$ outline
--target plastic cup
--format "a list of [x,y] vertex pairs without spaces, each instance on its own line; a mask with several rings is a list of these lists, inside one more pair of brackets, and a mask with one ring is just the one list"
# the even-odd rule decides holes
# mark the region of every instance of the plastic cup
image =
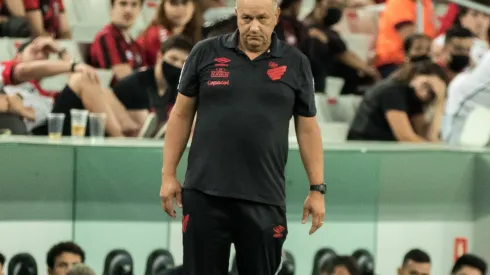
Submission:
[[65,118],[65,114],[59,113],[50,113],[47,118],[48,130],[48,135],[50,139],[60,139],[62,135],[64,122]]
[[80,137],[84,137],[86,132],[86,128],[88,116],[88,111],[86,110],[71,109],[70,111],[71,119],[71,136],[79,138]]
[[106,114],[104,113],[90,113],[89,116],[89,131],[91,138],[96,139],[103,139],[105,136],[105,130]]

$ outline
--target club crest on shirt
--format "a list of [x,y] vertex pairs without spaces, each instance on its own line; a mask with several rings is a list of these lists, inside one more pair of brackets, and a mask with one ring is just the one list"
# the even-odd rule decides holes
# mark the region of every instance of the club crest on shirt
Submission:
[[269,65],[270,69],[267,70],[267,74],[271,80],[275,81],[280,80],[285,73],[287,69],[287,66],[283,65],[284,66],[279,66],[278,64],[274,62],[270,62]]

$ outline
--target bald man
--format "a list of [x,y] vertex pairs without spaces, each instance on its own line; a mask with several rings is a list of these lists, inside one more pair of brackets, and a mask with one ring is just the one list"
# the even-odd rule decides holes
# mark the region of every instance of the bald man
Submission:
[[[174,198],[183,211],[182,223],[184,254],[184,275],[227,275],[231,244],[234,244],[237,256],[237,267],[239,275],[277,275],[282,264],[282,247],[288,233],[285,206],[285,167],[288,154],[288,142],[289,122],[294,117],[299,148],[309,181],[309,192],[304,204],[303,223],[312,215],[311,235],[322,226],[325,213],[322,139],[315,116],[314,85],[309,61],[299,50],[280,41],[273,31],[280,13],[276,0],[238,0],[236,8],[238,30],[234,33],[216,37],[202,41],[193,48],[182,71],[177,101],[169,118],[163,156],[162,183],[160,194],[163,209],[175,219]],[[188,159],[187,171],[183,189],[176,177],[176,169],[186,147],[196,112],[198,113]]]

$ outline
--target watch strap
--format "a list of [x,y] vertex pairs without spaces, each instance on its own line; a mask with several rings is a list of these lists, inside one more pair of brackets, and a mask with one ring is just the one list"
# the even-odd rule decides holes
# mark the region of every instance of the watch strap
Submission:
[[326,184],[322,183],[324,184],[314,185],[310,185],[310,191],[316,191],[321,193],[324,194],[326,193]]

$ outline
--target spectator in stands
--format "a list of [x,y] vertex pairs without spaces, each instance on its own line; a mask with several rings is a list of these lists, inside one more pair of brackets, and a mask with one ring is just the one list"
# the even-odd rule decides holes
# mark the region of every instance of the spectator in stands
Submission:
[[460,27],[455,27],[449,30],[448,30],[445,36],[444,47],[439,57],[436,61],[445,69],[450,81],[458,74],[465,69],[470,65],[470,52],[472,47],[474,35],[468,29]]
[[191,42],[183,36],[171,36],[166,41],[161,44],[161,49],[157,56],[157,62],[154,68],[139,71],[132,74],[123,79],[114,86],[114,93],[131,114],[132,118],[139,122],[141,126],[150,112],[156,112],[158,117],[161,122],[165,122],[172,107],[175,102],[177,94],[177,87],[182,67],[193,46]]
[[[473,43],[471,50],[471,55],[473,59],[478,59],[489,49],[488,38],[488,34],[490,22],[490,16],[472,9],[464,7],[460,7],[458,15],[455,22],[455,27],[465,28],[469,30],[474,36]],[[445,32],[440,35],[433,41],[432,50],[432,56],[437,59],[438,59],[442,52],[445,44]]]
[[40,35],[47,35],[52,36],[57,39],[71,39],[72,35],[70,26],[65,11],[63,0],[52,0],[48,1],[38,0],[23,0],[26,12],[26,16],[29,21],[32,28],[32,34],[35,38]]
[[331,262],[327,262],[321,267],[320,272],[321,275],[361,275],[359,268],[353,258],[348,256],[336,256]]
[[[486,20],[487,15],[476,10],[461,6],[454,3],[449,3],[445,14],[439,18],[440,26],[438,34],[444,34],[448,30],[454,26],[460,26],[468,28],[473,31],[473,28],[469,24],[473,26],[478,26],[474,33],[479,38],[485,41],[488,41],[489,33],[489,27],[490,21]],[[474,3],[485,5],[489,3],[485,0],[475,0]]]
[[446,106],[443,128],[442,131],[444,140],[453,145],[458,145],[463,128],[468,117],[476,107],[490,108],[490,78],[488,73],[490,70],[490,50],[483,58],[478,66],[460,78],[461,74],[453,80],[448,91],[448,98]]
[[202,15],[196,2],[196,0],[162,0],[159,5],[157,12],[157,17],[143,33],[139,38],[138,41],[144,51],[148,66],[154,66],[157,60],[157,56],[161,48],[161,43],[165,41],[170,35],[182,34],[188,36],[194,44],[202,39]]
[[[278,38],[292,46],[296,47],[306,53],[305,45],[307,36],[307,30],[303,24],[297,19],[301,8],[302,0],[283,0],[280,4],[281,13],[279,17],[278,23],[275,28],[275,31],[278,36]],[[320,32],[320,36],[321,34],[324,38],[326,44],[326,35]],[[316,29],[317,33],[320,30]]]
[[[403,43],[408,36],[416,32],[416,1],[410,0],[391,0],[386,2],[385,7],[380,17],[378,32],[378,37],[376,43],[376,65],[384,79],[397,69],[400,65],[404,63],[405,59],[403,48]],[[422,0],[424,17],[424,33],[432,39],[436,34],[434,23],[434,8],[431,0]]]
[[115,77],[113,84],[132,73],[136,69],[146,66],[145,53],[139,44],[131,38],[129,33],[130,29],[134,24],[137,18],[140,14],[142,5],[145,0],[111,0],[111,22],[98,32],[90,49],[90,61],[93,66],[97,68],[112,69]]
[[[107,114],[106,128],[108,133],[113,136],[133,135],[139,129],[137,124],[131,120],[127,112],[111,91],[103,91],[99,84],[95,70],[90,66],[72,61],[69,55],[52,37],[43,36],[26,42],[19,47],[19,51],[12,63],[18,62],[20,66],[35,61],[43,61],[45,72],[35,77],[13,81],[9,79],[7,85],[4,89],[7,94],[20,94],[34,109],[36,113],[36,120],[31,123],[26,123],[29,130],[33,130],[34,134],[48,134],[45,125],[47,116],[50,112],[66,114],[64,134],[69,136],[71,127],[69,117],[71,108],[86,108],[92,112]],[[52,92],[42,89],[39,83],[43,77],[70,73],[68,83],[61,92]],[[58,53],[61,61],[46,60],[50,53]],[[11,84],[23,84],[13,86]]]
[[398,270],[398,275],[430,275],[431,267],[431,261],[429,255],[425,252],[419,249],[413,249],[405,254],[402,265]]
[[[348,140],[366,140],[389,141],[416,142],[438,141],[441,121],[444,109],[446,93],[447,77],[443,69],[438,65],[429,61],[420,61],[422,62],[406,63],[389,78],[379,83],[366,93],[357,112],[348,134]],[[424,113],[429,104],[433,104],[434,116],[431,122],[427,121]]]
[[3,272],[4,265],[6,260],[4,255],[0,253],[0,275],[4,275],[4,270]]
[[49,275],[66,275],[67,273],[74,265],[82,263],[85,261],[85,253],[82,248],[73,242],[62,242],[55,245],[48,250],[46,261]]
[[469,254],[465,254],[458,259],[452,268],[451,275],[486,275],[487,269],[487,265],[485,261],[479,257],[475,255]]
[[419,33],[410,35],[405,39],[404,44],[404,50],[406,62],[410,62],[425,61],[430,60],[430,53],[431,39],[427,36],[423,34],[417,34]]
[[26,13],[23,1],[17,0],[0,0],[0,37],[29,37],[31,33],[31,28],[29,22],[25,18]]
[[74,265],[71,269],[70,268],[66,274],[67,275],[96,275],[92,268],[91,269],[88,265],[81,263]]
[[[310,28],[316,28],[321,29],[326,37],[325,39],[321,39],[319,35],[314,36],[319,40],[312,43],[306,55],[310,57],[312,70],[315,81],[315,90],[318,92],[323,92],[326,86],[325,79],[328,75],[340,77],[345,79],[341,94],[345,94],[358,93],[358,86],[363,82],[380,78],[378,71],[364,61],[356,54],[348,48],[346,44],[341,37],[340,34],[331,28],[337,22],[328,17],[328,2],[325,0],[317,0],[313,10],[305,19],[305,25]],[[367,80],[361,81],[362,76],[367,76]],[[337,21],[341,18],[334,15]]]

